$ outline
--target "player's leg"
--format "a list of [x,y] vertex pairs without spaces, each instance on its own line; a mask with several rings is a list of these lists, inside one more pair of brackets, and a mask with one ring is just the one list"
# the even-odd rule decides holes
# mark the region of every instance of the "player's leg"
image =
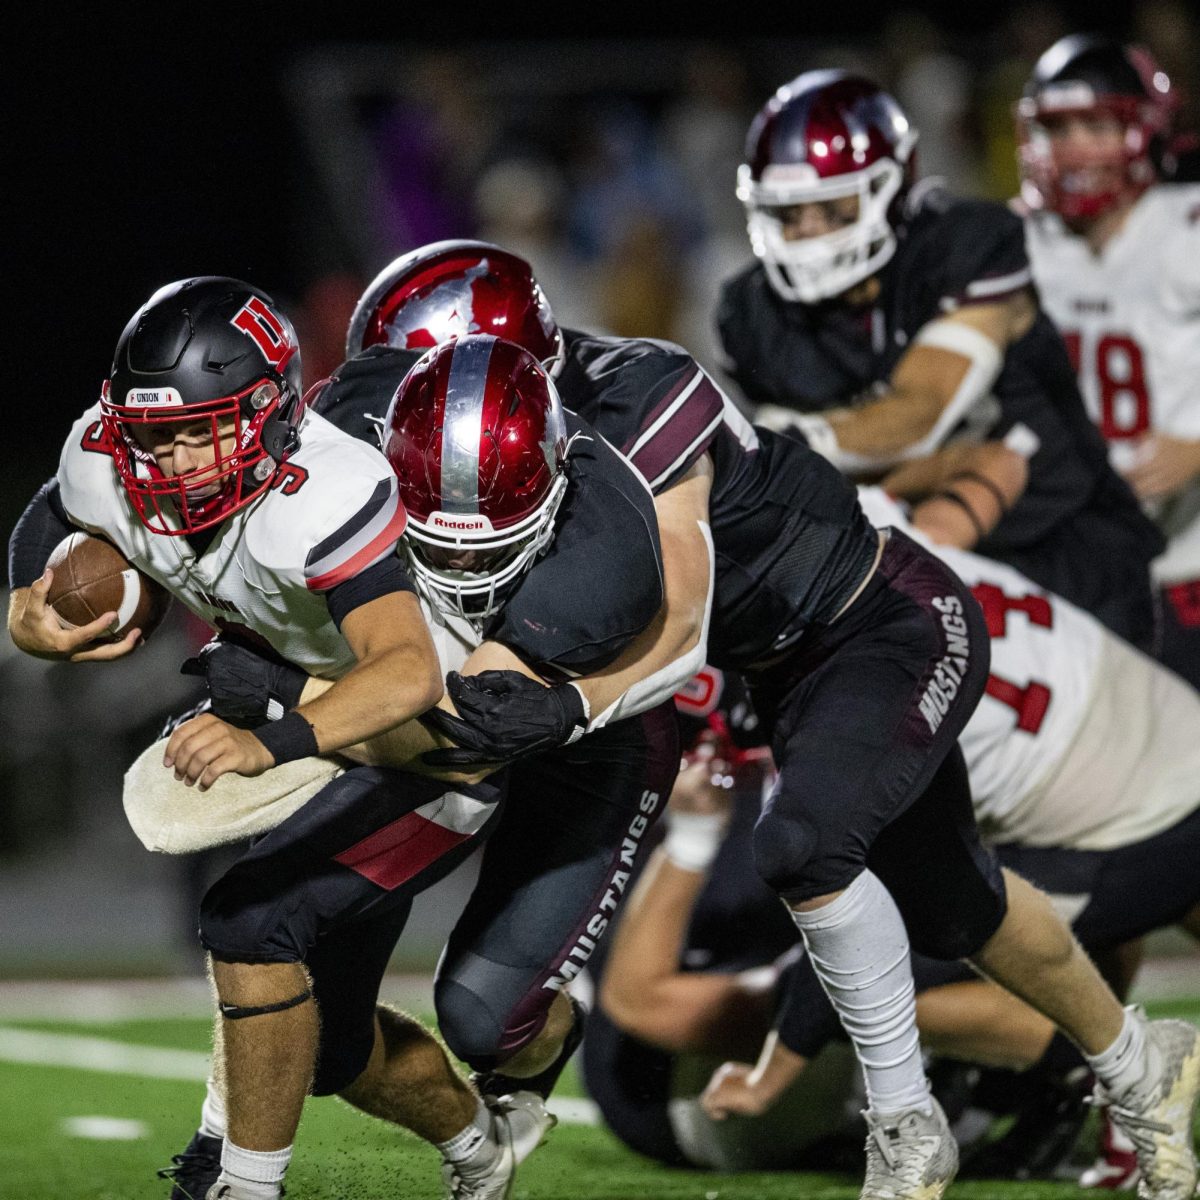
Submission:
[[[775,757],[781,774],[756,831],[755,856],[759,872],[789,905],[818,975],[862,1063],[869,1101],[868,1175],[863,1196],[940,1195],[957,1169],[955,1146],[925,1079],[915,1023],[914,987],[904,921],[888,889],[868,864],[874,840],[927,788],[976,704],[986,682],[989,646],[981,615],[968,592],[950,571],[907,539],[893,533],[871,582],[849,611],[789,659],[755,681],[756,708],[773,724]],[[992,889],[972,909],[959,933],[971,947],[994,929],[1003,910],[1003,894]],[[916,849],[916,859],[931,892],[939,888],[937,850]]]
[[[201,941],[212,956],[224,1038],[224,1097],[228,1116],[220,1182],[232,1198],[277,1195],[305,1097],[318,1061],[318,1010],[305,966],[323,939],[336,939],[358,924],[407,904],[407,897],[438,879],[463,859],[495,814],[499,790],[489,785],[456,789],[456,805],[446,805],[443,785],[393,772],[358,767],[327,786],[316,798],[258,842],[208,892],[201,907]],[[374,1035],[371,1023],[364,1038],[368,1056]]]
[[488,1094],[530,1089],[546,1096],[578,1040],[582,1017],[563,989],[581,970],[617,910],[645,836],[664,805],[678,767],[678,739],[673,707],[669,704],[588,736],[579,743],[512,769],[508,808],[486,851],[478,885],[447,946],[435,985],[439,1027],[453,1051],[485,1076],[481,1081]]

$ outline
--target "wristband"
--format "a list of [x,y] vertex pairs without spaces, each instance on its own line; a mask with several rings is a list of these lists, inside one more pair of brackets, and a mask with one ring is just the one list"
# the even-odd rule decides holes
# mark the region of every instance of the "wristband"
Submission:
[[956,504],[967,516],[974,528],[978,540],[984,540],[986,532],[981,521],[970,503],[959,494],[951,490],[943,490],[933,494],[929,499],[944,499]]
[[303,758],[315,756],[320,753],[315,731],[309,722],[297,711],[291,711],[280,719],[253,731],[255,735],[273,756],[276,766]]
[[995,500],[1002,516],[1009,512],[1010,506],[1003,492],[996,482],[980,472],[968,469],[960,471],[953,475],[947,483],[952,484],[957,480],[962,479],[974,482],[982,486],[991,493]]
[[720,849],[728,819],[723,813],[711,813],[707,814],[668,812],[668,829],[662,845],[667,856],[674,865],[684,870],[695,872],[702,872],[708,869]]

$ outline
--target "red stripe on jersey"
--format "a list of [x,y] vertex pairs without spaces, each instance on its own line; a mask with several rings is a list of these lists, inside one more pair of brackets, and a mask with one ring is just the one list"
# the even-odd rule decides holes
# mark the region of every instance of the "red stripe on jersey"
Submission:
[[306,583],[309,591],[328,591],[351,578],[383,556],[403,533],[407,523],[407,511],[397,497],[396,511],[384,529],[365,546],[342,563],[321,575],[308,579]]
[[410,812],[334,857],[336,861],[387,890],[393,890],[410,880],[454,848],[470,838],[472,834],[459,832],[429,820],[415,812]]

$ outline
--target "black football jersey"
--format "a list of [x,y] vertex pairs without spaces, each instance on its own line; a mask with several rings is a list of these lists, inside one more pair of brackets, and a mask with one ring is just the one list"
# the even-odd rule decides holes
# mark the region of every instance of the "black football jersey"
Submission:
[[[854,310],[833,302],[810,306],[784,302],[773,290],[758,263],[723,286],[717,324],[732,374],[750,399],[811,412],[857,401],[887,380],[910,342],[924,325],[966,304],[996,301],[1030,285],[1022,221],[1000,204],[952,199],[943,191],[928,192],[902,231],[896,253],[881,275],[882,291],[874,307]],[[981,420],[968,418],[979,437],[1002,439],[1015,425],[1025,424],[1041,444],[1031,459],[1028,489],[978,549],[982,553],[1011,563],[1039,583],[1091,610],[1127,637],[1145,641],[1146,630],[1130,628],[1133,616],[1112,610],[1114,594],[1148,593],[1148,563],[1162,548],[1162,538],[1109,464],[1103,440],[1086,414],[1063,343],[1048,318],[1040,312],[1028,334],[1009,347],[993,392],[998,405]]]
[[[567,411],[566,420],[570,441],[569,484],[557,516],[555,539],[510,592],[503,607],[484,628],[484,637],[504,643],[546,678],[567,678],[599,670],[608,665],[658,613],[663,597],[661,550],[651,494],[643,481],[615,450],[576,414]],[[396,389],[417,356],[408,351],[374,347],[344,364],[309,401],[314,410],[347,432],[379,446],[381,425]]]
[[769,657],[796,640],[810,624],[830,621],[860,584],[873,563],[877,540],[858,506],[854,488],[800,440],[752,428],[686,352],[671,343],[595,337],[566,330],[566,363],[558,381],[563,400],[633,461],[657,493],[667,488],[705,452],[712,456],[713,472],[709,509],[716,561],[715,595],[709,633],[708,661],[719,668],[739,669]]

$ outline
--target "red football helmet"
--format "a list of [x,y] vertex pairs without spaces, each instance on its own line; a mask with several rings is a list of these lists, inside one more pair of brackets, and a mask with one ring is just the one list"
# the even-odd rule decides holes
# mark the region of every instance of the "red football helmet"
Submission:
[[436,347],[417,362],[398,387],[386,419],[384,451],[400,481],[400,494],[409,516],[403,544],[419,590],[439,608],[478,622],[493,614],[503,605],[504,595],[553,540],[555,517],[566,490],[567,433],[559,394],[545,369],[523,348],[490,335],[467,335]]
[[486,333],[512,341],[529,351],[553,375],[557,375],[564,357],[563,339],[548,303],[527,262],[502,248],[481,241],[450,240],[423,246],[393,261],[378,275],[359,300],[349,326],[346,350],[348,358],[375,344],[423,350],[467,334]]
[[[1088,222],[1114,206],[1141,193],[1159,178],[1160,157],[1165,147],[1177,102],[1168,78],[1145,49],[1125,46],[1111,38],[1091,34],[1064,36],[1040,57],[1017,108],[1022,197],[1031,210],[1050,209],[1069,222]],[[1091,146],[1077,135],[1070,139],[1054,137],[1072,117],[1087,122],[1114,121],[1120,132],[1107,152]]]
[[[838,295],[880,269],[894,254],[900,201],[913,176],[916,135],[899,104],[874,83],[838,70],[809,71],[780,88],[755,118],[748,133],[744,163],[738,170],[737,196],[745,206],[753,252],[763,261],[770,284],[786,300],[812,304]],[[785,237],[781,209],[849,197],[858,197],[857,218],[844,228],[817,236],[788,241]]]
[[[298,445],[297,429],[302,415],[300,355],[295,330],[266,294],[245,283],[225,277],[198,277],[163,286],[130,320],[117,345],[111,373],[101,392],[101,420],[119,479],[138,518],[153,532],[176,537],[209,528],[250,503],[272,485],[281,463]],[[165,474],[151,449],[177,440],[181,432],[204,452],[211,450],[211,463],[177,474]]]

